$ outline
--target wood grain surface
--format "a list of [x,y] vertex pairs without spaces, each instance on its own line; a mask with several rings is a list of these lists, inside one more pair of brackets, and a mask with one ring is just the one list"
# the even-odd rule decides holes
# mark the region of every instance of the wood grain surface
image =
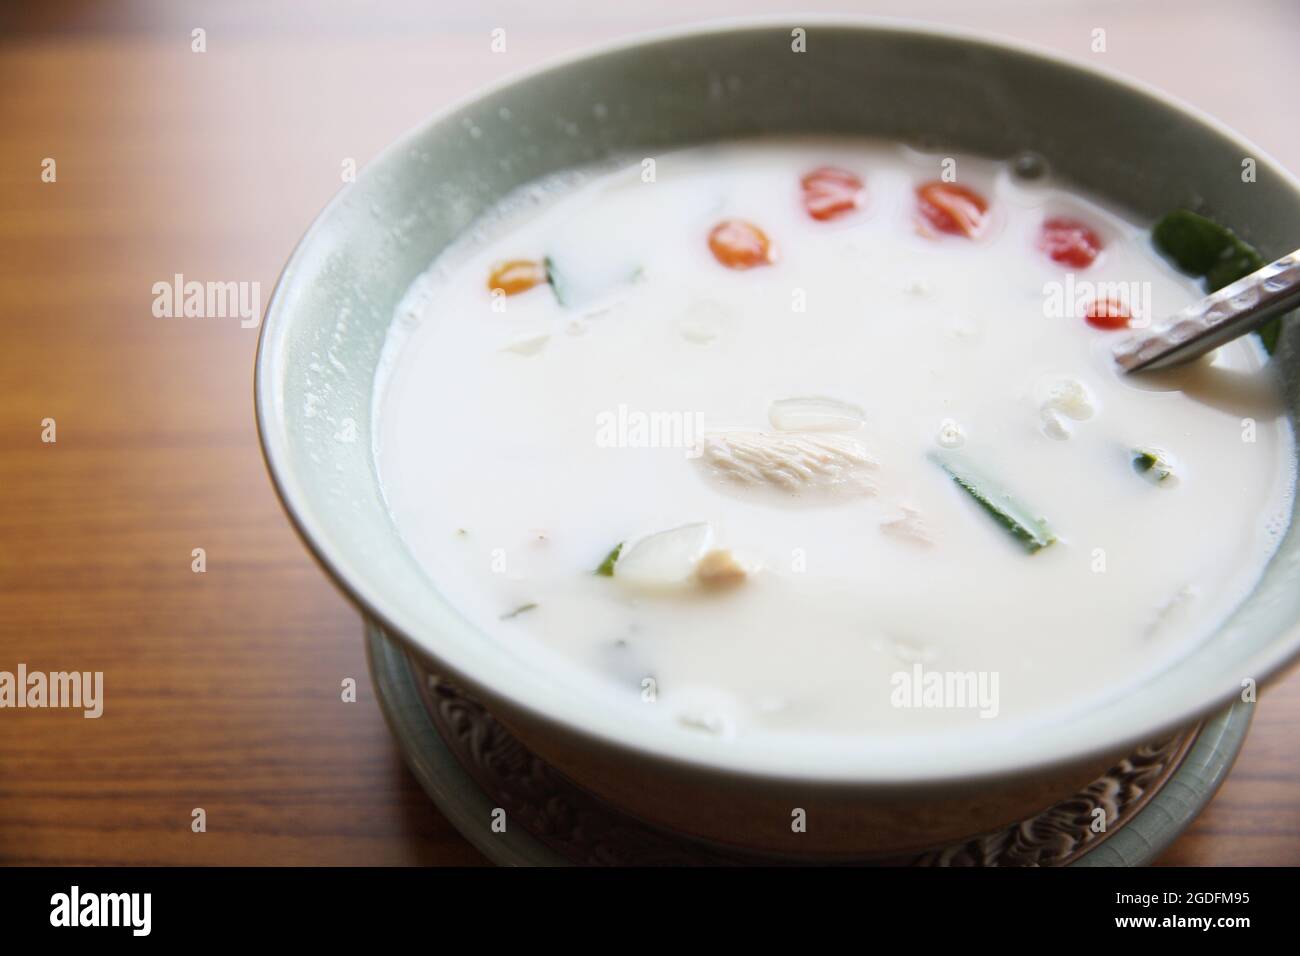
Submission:
[[[438,814],[403,767],[369,688],[358,616],[312,563],[283,516],[262,466],[253,423],[251,381],[256,334],[233,319],[160,320],[151,316],[152,284],[172,277],[260,282],[264,301],[297,237],[339,186],[343,162],[363,164],[391,139],[438,107],[502,75],[605,38],[706,17],[780,9],[787,4],[730,0],[659,4],[158,2],[7,3],[0,17],[0,526],[0,670],[103,670],[106,686],[103,718],[51,710],[0,710],[0,862],[17,864],[476,864],[484,861]],[[1088,59],[1091,29],[1107,29],[1106,65],[1160,85],[1220,116],[1294,168],[1300,168],[1300,132],[1268,96],[1294,87],[1300,12],[1285,3],[1257,3],[1248,18],[1232,5],[1189,0],[1170,24],[1167,5],[999,2],[830,3],[822,9],[918,16],[1000,32]],[[1300,864],[1300,673],[1265,692],[1244,752],[1217,800],[1161,861],[1170,864]],[[507,29],[507,54],[490,53],[490,30]],[[339,699],[346,676],[359,682],[357,703]],[[206,810],[207,833],[191,832],[191,812]],[[41,441],[43,418],[57,422],[57,443]],[[194,28],[206,30],[207,52],[190,51]],[[206,573],[190,570],[194,548],[206,549]],[[44,159],[56,160],[57,181],[41,182]]]

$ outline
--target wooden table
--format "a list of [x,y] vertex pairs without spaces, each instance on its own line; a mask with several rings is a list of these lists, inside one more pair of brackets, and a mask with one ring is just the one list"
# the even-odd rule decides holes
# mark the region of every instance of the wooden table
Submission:
[[[263,469],[253,425],[251,379],[256,332],[230,319],[166,321],[151,316],[152,285],[173,277],[260,282],[264,297],[304,226],[336,190],[347,158],[360,164],[435,108],[500,75],[601,39],[698,17],[782,8],[785,3],[726,0],[677,5],[381,3],[367,16],[350,4],[46,3],[0,13],[0,306],[0,502],[0,669],[105,671],[105,715],[94,721],[68,711],[0,710],[0,862],[36,864],[475,864],[483,860],[437,813],[404,769],[369,689],[358,617],[313,565],[283,517]],[[927,16],[1019,36],[1086,59],[1093,27],[1108,30],[1107,64],[1170,88],[1225,118],[1296,168],[1300,166],[1300,131],[1271,104],[1295,79],[1292,45],[1300,15],[1278,3],[1240,18],[1217,2],[1183,2],[1174,24],[1159,5],[1104,7],[995,2],[982,15],[952,1],[928,5]],[[1165,857],[1164,863],[1300,864],[1300,673],[1268,690],[1236,769],[1212,807]],[[494,27],[507,29],[507,54],[489,52]],[[359,683],[357,703],[340,701],[341,679]],[[191,832],[192,810],[206,810],[207,833]],[[1223,59],[1236,51],[1238,76],[1226,82]],[[870,4],[877,12],[906,13],[915,4]],[[191,51],[193,29],[205,29],[206,53]],[[190,569],[196,547],[206,550],[206,573]],[[45,158],[56,160],[56,182],[41,181]],[[46,418],[56,420],[56,443],[41,441]]]

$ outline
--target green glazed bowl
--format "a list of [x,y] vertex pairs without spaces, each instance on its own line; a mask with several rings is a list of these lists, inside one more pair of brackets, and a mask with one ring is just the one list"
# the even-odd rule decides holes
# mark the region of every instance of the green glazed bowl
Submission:
[[[796,20],[743,21],[657,34],[574,58],[502,84],[433,118],[388,149],[327,207],[293,253],[267,309],[256,365],[257,416],[268,467],[287,511],[320,563],[376,626],[482,701],[527,745],[576,781],[644,819],[713,840],[783,852],[851,855],[927,846],[1022,819],[1083,785],[1129,749],[1193,722],[1281,668],[1300,648],[1300,544],[1294,522],[1256,590],[1212,638],[1140,688],[1065,724],[971,741],[954,734],[883,753],[870,739],[852,747],[814,739],[789,752],[742,738],[720,742],[590,707],[579,688],[563,686],[463,619],[405,549],[383,504],[372,454],[372,389],[382,344],[400,298],[443,248],[510,189],[551,172],[615,156],[642,157],[704,141],[767,135],[864,135],[1002,158],[1030,149],[1044,156],[1056,176],[1148,220],[1184,205],[1228,224],[1271,259],[1295,247],[1300,230],[1300,185],[1274,161],[1221,124],[1150,89],[1033,50],[928,26],[801,16]],[[1294,418],[1298,378],[1294,328],[1285,331],[1275,358]],[[792,806],[819,822],[795,839],[789,825]],[[1241,181],[1246,157],[1255,160],[1256,181]],[[795,52],[794,30],[802,30],[807,52]]]

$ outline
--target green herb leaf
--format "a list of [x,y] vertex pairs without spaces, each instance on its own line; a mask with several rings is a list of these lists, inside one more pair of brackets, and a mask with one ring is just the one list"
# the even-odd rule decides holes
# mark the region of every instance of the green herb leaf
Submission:
[[1281,330],[1281,316],[1267,322],[1256,331],[1267,354],[1272,355],[1276,349]]
[[543,265],[547,281],[560,305],[565,308],[588,310],[595,308],[603,312],[609,305],[609,299],[625,283],[629,285],[643,281],[645,277],[644,267],[640,265],[625,266],[621,263],[613,265],[599,263],[593,271],[574,263],[571,252],[559,257],[564,266],[559,265],[555,256],[548,254],[543,257]]
[[1152,481],[1156,483],[1164,482],[1172,477],[1174,473],[1172,465],[1158,452],[1146,449],[1133,449],[1132,465],[1135,471]]
[[1007,492],[966,465],[932,453],[931,459],[946,471],[953,481],[969,495],[1031,554],[1056,542],[1056,538],[1043,518],[1034,515]]
[[[1152,237],[1155,247],[1182,271],[1204,279],[1206,292],[1214,292],[1263,267],[1267,263],[1258,252],[1229,229],[1207,218],[1180,208],[1168,214],[1153,227]],[[1280,331],[1279,318],[1262,326],[1258,331],[1266,351],[1272,355]]]
[[527,603],[520,606],[508,613],[501,616],[501,620],[508,620],[516,617],[521,614],[536,608],[538,605],[535,603]]
[[543,258],[543,263],[547,281],[552,289],[558,303],[562,306],[567,305],[568,296],[563,278],[556,268],[554,260],[548,255]]
[[600,576],[607,576],[612,577],[614,573],[614,567],[625,543],[621,542],[613,548],[593,573]]

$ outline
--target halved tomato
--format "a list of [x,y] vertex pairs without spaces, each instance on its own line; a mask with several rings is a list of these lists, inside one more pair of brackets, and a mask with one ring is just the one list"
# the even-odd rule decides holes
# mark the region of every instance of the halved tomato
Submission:
[[711,231],[708,238],[708,244],[717,261],[728,268],[742,270],[769,264],[774,260],[774,251],[770,241],[763,231],[753,224],[743,220],[729,219],[718,223]]
[[862,205],[866,195],[863,181],[854,173],[839,168],[826,166],[813,170],[802,177],[803,201],[806,210],[813,219],[827,221],[852,212]]
[[1092,264],[1102,250],[1102,242],[1095,232],[1082,222],[1064,217],[1050,217],[1043,222],[1038,245],[1053,261],[1078,268],[1084,268]]
[[1103,298],[1092,301],[1085,311],[1084,317],[1088,324],[1103,330],[1117,330],[1127,328],[1132,317],[1128,308],[1123,302],[1109,298]]
[[507,296],[515,295],[526,291],[546,281],[546,271],[543,263],[531,260],[510,260],[493,265],[488,278],[488,288],[493,291],[500,289]]
[[917,187],[918,209],[924,220],[935,229],[941,232],[969,237],[977,237],[983,230],[987,222],[988,203],[979,193],[958,184],[939,181],[932,181]]

